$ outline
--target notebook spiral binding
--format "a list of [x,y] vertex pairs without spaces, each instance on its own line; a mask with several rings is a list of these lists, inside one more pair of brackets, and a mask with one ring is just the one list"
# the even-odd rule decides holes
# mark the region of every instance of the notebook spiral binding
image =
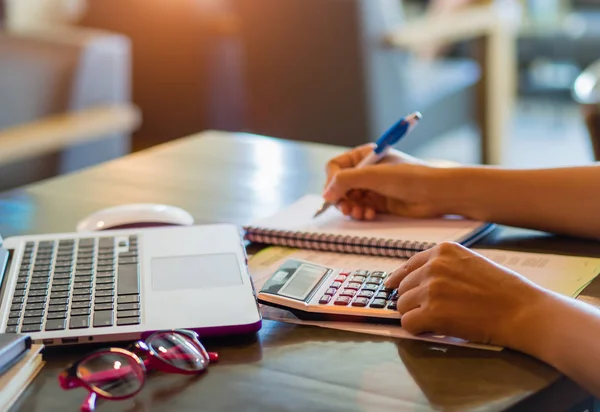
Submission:
[[268,230],[255,227],[245,227],[245,239],[251,242],[283,246],[295,248],[346,253],[402,258],[408,258],[420,252],[436,246],[436,243],[398,240],[389,240],[378,238],[324,234],[279,230]]

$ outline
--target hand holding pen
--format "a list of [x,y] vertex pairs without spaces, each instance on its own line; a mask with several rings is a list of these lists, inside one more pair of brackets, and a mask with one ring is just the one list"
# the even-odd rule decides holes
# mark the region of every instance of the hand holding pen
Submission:
[[[355,167],[360,168],[378,163],[381,159],[385,157],[391,147],[392,147],[404,137],[418,124],[422,117],[422,115],[417,111],[402,118],[380,137],[376,142],[372,152],[363,158]],[[317,217],[334,205],[326,201],[319,210],[315,213],[314,217]]]

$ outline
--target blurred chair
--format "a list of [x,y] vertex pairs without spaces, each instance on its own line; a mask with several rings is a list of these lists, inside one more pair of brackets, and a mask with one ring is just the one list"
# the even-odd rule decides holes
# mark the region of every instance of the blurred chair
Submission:
[[600,60],[587,67],[575,80],[572,91],[572,95],[576,102],[580,103],[582,113],[590,138],[595,160],[600,162]]
[[[503,132],[514,87],[514,58],[512,39],[505,30],[495,9],[489,6],[474,6],[448,15],[422,18],[412,21],[405,17],[401,0],[236,0],[234,4],[239,20],[244,56],[244,71],[247,88],[248,131],[293,139],[351,146],[374,140],[404,114],[417,110],[423,112],[424,120],[414,132],[399,144],[398,149],[410,151],[426,140],[465,124],[477,124],[481,133],[481,162],[486,163],[501,163]],[[411,53],[426,45],[448,44],[476,39],[476,59],[445,59],[438,61],[421,61]]]
[[0,35],[0,190],[14,187],[59,174],[73,171],[127,154],[130,150],[130,134],[140,123],[140,113],[130,102],[130,44],[126,37],[112,33],[63,27],[45,27],[40,29],[8,30]]

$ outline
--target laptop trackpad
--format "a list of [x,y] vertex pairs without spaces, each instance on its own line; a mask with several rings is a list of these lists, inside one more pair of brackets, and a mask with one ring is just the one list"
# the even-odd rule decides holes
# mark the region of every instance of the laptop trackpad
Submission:
[[242,278],[238,264],[237,256],[233,254],[215,254],[211,255],[201,255],[159,258],[153,258],[151,271],[152,289],[158,291],[164,291],[186,289],[198,289],[233,286],[242,284]]

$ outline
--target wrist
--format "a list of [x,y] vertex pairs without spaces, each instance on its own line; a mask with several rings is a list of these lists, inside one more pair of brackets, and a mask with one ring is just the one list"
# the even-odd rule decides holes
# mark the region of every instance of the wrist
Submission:
[[478,168],[460,167],[451,167],[429,168],[425,193],[426,201],[435,212],[436,215],[457,215],[476,220],[487,220],[483,213],[484,209],[478,200],[482,198],[476,194],[477,188],[474,176]]
[[502,329],[503,339],[507,347],[523,352],[549,363],[552,363],[554,349],[552,343],[556,341],[555,334],[560,332],[557,327],[564,315],[569,312],[569,304],[564,297],[532,285],[531,293],[526,293],[521,306],[512,316],[508,317],[506,322]]

